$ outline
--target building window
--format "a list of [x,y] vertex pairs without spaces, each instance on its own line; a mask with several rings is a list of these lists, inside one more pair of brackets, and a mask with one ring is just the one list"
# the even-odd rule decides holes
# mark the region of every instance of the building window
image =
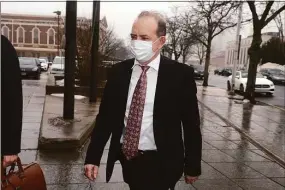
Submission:
[[37,44],[41,43],[40,42],[40,32],[38,28],[33,28],[32,33],[33,40],[32,43]]
[[48,44],[53,45],[55,45],[55,32],[53,28],[50,28],[47,32],[47,40]]
[[22,27],[18,27],[17,30],[17,43],[24,43],[24,28]]
[[2,34],[8,38],[9,40],[9,28],[7,26],[3,26],[2,29]]

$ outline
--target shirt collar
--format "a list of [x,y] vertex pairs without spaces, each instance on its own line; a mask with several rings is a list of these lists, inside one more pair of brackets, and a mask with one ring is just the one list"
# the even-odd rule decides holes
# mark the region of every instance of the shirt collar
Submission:
[[[161,57],[160,53],[155,59],[151,61],[148,65],[149,66],[155,70],[158,71]],[[134,65],[133,65],[132,69],[136,66],[141,64],[135,59]]]

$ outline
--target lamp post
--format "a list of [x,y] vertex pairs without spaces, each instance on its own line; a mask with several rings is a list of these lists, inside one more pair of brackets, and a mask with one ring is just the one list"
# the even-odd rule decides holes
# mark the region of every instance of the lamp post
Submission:
[[59,40],[60,42],[59,38],[60,40],[59,31],[59,21],[61,13],[61,11],[54,11],[53,14],[54,12],[57,16],[58,27],[57,30],[57,43],[58,47],[57,45],[58,49],[57,47],[58,51],[58,57],[60,55],[59,52],[60,44]]
[[240,34],[241,22],[242,16],[242,12],[243,4],[241,0],[239,7],[239,12],[237,26],[236,43],[235,42],[236,47],[234,56],[235,54],[235,56],[233,68],[232,73],[232,83],[231,90],[229,94],[232,95],[234,95],[235,94],[234,89],[235,85],[236,71],[236,67],[239,61],[239,52],[238,48],[239,49]]
[[66,8],[65,37],[66,41],[65,50],[65,57],[64,78],[64,98],[63,115],[64,119],[73,119],[74,117],[74,80],[75,65],[76,45],[76,38],[77,16],[77,2],[75,1],[67,1],[66,4]]
[[97,93],[97,78],[98,80],[97,73],[97,67],[99,63],[99,55],[98,51],[99,47],[99,36],[100,16],[100,1],[93,1],[93,6],[92,25],[92,33],[91,60],[91,65],[90,84],[90,88],[89,101],[94,103],[95,101],[96,103]]

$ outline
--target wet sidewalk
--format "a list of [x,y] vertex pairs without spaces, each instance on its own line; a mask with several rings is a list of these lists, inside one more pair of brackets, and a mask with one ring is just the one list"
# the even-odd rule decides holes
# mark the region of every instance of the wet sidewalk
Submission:
[[43,73],[40,80],[22,80],[23,98],[23,123],[22,127],[21,146],[21,151],[20,156],[23,163],[27,163],[31,162],[36,159],[37,152],[38,148],[38,142],[43,111],[45,98],[45,86],[47,78],[46,73]]
[[243,132],[255,142],[273,155],[282,162],[282,160],[285,164],[285,110],[270,106],[261,104],[257,105],[252,105],[248,103],[242,103],[238,100],[228,98],[227,91],[215,87],[211,87],[203,88],[202,86],[198,86],[198,91],[197,95],[200,102],[222,117],[227,120],[241,131]]
[[[202,173],[198,181],[191,185],[186,185],[182,178],[177,184],[175,188],[177,190],[197,189],[218,190],[234,190],[239,189],[258,190],[262,189],[273,190],[281,190],[285,188],[285,169],[276,163],[269,157],[248,141],[232,128],[227,125],[205,107],[200,104],[201,122],[201,128],[203,136]],[[113,175],[109,183],[105,183],[105,174],[107,157],[109,145],[105,147],[99,171],[99,175],[96,182],[91,182],[84,177],[83,172],[83,166],[88,142],[82,149],[71,151],[38,151],[36,162],[40,163],[45,175],[49,190],[81,190],[85,189],[102,190],[129,190],[127,185],[123,182],[120,163],[116,163]]]
[[[202,174],[197,182],[192,185],[186,185],[182,178],[177,184],[175,190],[190,190],[195,189],[204,190],[234,190],[239,189],[258,190],[262,189],[271,190],[281,190],[285,189],[285,170],[268,156],[252,144],[232,127],[228,125],[204,106],[200,103],[201,127],[203,138]],[[123,182],[120,163],[116,163],[110,183],[105,183],[105,177],[106,163],[109,145],[105,148],[96,182],[91,182],[84,177],[83,172],[83,166],[88,142],[82,148],[75,150],[39,150],[37,145],[44,98],[44,87],[45,81],[24,81],[24,110],[22,142],[22,151],[20,156],[24,163],[29,163],[33,161],[37,161],[43,169],[48,187],[48,190],[99,190],[129,190],[127,185]],[[204,96],[204,103],[213,99],[205,96]],[[219,107],[223,108],[227,105],[220,103]],[[245,113],[243,117],[249,117],[250,113]],[[217,105],[213,103],[208,105]]]

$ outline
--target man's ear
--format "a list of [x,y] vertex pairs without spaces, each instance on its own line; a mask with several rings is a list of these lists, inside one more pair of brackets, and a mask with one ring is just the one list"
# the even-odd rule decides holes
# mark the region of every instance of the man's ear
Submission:
[[160,39],[161,45],[161,49],[163,46],[166,42],[166,36],[161,36]]

